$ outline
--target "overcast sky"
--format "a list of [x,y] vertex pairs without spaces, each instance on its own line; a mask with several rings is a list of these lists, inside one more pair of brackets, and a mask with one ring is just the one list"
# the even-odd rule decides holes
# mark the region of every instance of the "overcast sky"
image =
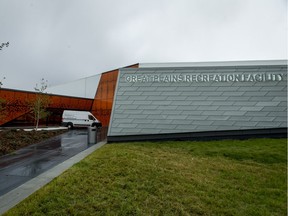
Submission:
[[10,41],[9,47],[4,47],[0,52],[0,80],[5,77],[2,88],[8,88],[32,90],[43,77],[48,80],[49,86],[57,85],[135,63],[160,62],[188,62],[211,61],[250,60],[287,59],[287,0],[104,0],[0,0],[0,43]]

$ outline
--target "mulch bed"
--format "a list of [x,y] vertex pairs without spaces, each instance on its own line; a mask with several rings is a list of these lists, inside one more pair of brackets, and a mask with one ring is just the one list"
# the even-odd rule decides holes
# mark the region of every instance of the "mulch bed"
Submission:
[[32,144],[34,144],[47,139],[61,134],[65,132],[67,132],[67,130],[46,130],[38,131],[32,130],[34,131],[28,131],[12,129],[13,130],[6,130],[0,131],[0,156],[7,154],[8,154],[14,151]]

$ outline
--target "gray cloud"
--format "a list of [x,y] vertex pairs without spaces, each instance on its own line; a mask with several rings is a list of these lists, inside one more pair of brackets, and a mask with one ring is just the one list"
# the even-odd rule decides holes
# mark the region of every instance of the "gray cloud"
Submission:
[[133,0],[110,0],[106,1],[84,0],[65,0],[59,1],[37,0],[0,0],[0,43],[10,41],[10,46],[0,51],[0,78],[6,76],[3,87],[32,90],[35,85],[43,77],[48,80],[50,85],[56,85],[124,66],[140,62],[147,62],[212,61],[264,59],[280,59],[287,58],[287,2],[283,0],[220,0],[216,1],[208,0],[159,0],[155,1]]

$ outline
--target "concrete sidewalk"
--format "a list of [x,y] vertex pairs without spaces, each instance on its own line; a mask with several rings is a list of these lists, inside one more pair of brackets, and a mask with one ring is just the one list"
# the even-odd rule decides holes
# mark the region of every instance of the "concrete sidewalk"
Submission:
[[72,157],[56,166],[41,174],[25,183],[0,197],[0,215],[4,213],[19,203],[26,198],[45,185],[61,174],[72,166],[76,163],[77,163],[89,155],[93,152],[101,147],[106,144],[107,141],[103,141],[94,145]]

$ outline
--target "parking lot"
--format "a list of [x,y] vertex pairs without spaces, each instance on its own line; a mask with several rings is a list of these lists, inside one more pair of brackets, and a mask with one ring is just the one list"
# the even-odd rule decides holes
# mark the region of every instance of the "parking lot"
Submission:
[[[0,157],[0,196],[7,193],[17,187],[31,179],[46,171],[64,161],[86,149],[90,147],[95,144],[88,144],[87,139],[87,130],[83,129],[71,130],[63,134],[39,143],[31,145],[14,152],[14,153]],[[105,136],[101,135],[105,130],[98,134],[98,141],[105,139]]]

